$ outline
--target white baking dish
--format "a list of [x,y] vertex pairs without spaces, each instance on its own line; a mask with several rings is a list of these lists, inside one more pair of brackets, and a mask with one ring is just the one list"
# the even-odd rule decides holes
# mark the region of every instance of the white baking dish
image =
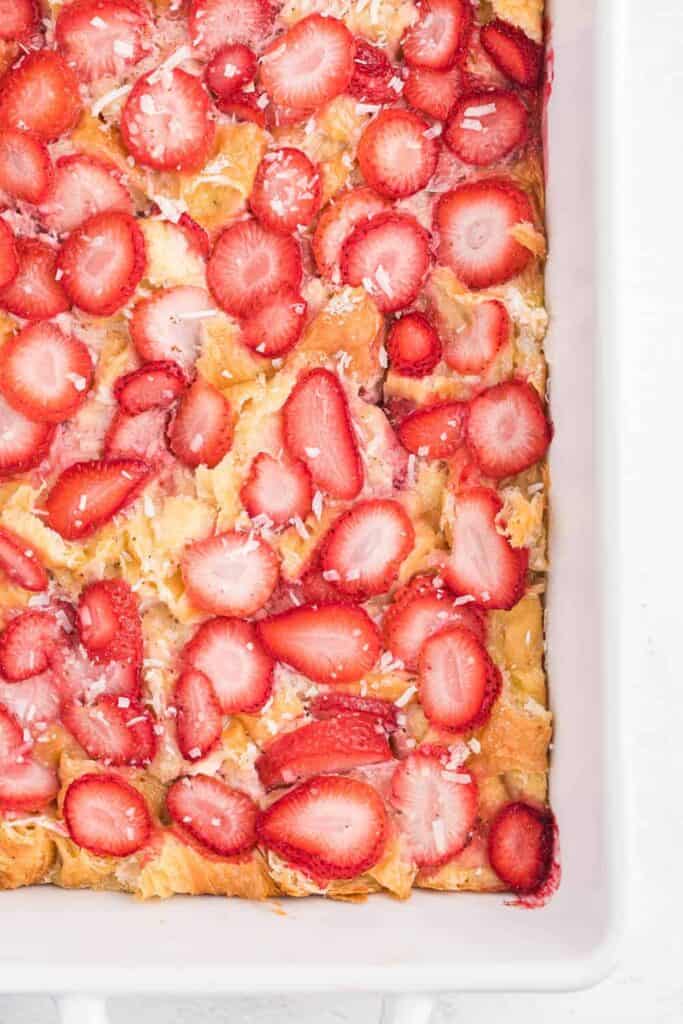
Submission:
[[[176,993],[197,994],[331,989],[418,992],[465,989],[563,989],[587,985],[604,975],[613,961],[621,916],[623,874],[617,678],[618,630],[610,611],[610,597],[618,591],[616,560],[619,554],[614,392],[617,326],[610,204],[612,180],[609,161],[615,57],[618,46],[617,9],[605,0],[556,0],[551,10],[555,79],[549,114],[549,226],[551,253],[547,284],[553,326],[548,342],[556,435],[552,452],[553,496],[552,559],[549,623],[549,665],[552,701],[557,723],[550,787],[562,838],[563,884],[553,901],[541,911],[511,910],[500,896],[415,893],[407,904],[376,897],[359,906],[314,899],[286,904],[287,916],[277,915],[270,906],[202,897],[141,904],[119,895],[36,888],[2,894],[5,927],[0,935],[0,992]],[[414,1012],[426,1020],[426,1002],[395,1006],[395,1014]]]

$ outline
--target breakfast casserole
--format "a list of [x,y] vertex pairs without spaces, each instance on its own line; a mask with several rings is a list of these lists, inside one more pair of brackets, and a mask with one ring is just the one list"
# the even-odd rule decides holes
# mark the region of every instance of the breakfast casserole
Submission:
[[205,0],[0,0],[0,888],[37,884],[126,891],[142,898],[205,893],[252,898],[317,894],[353,901],[379,891],[406,899],[414,888],[513,892],[526,904],[542,900],[557,882],[556,829],[546,796],[552,720],[547,706],[543,630],[550,423],[546,402],[543,179],[542,0]]

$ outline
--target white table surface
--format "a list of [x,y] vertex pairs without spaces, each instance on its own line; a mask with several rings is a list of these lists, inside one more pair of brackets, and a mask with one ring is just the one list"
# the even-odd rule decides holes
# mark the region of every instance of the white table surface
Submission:
[[[479,1024],[570,1024],[673,1024],[683,1021],[683,904],[680,880],[683,845],[683,812],[679,795],[683,728],[683,677],[680,652],[683,629],[683,126],[683,4],[678,0],[620,0],[628,14],[628,59],[623,69],[628,117],[621,142],[621,199],[623,215],[623,300],[627,308],[621,365],[614,370],[622,376],[623,506],[625,519],[624,594],[614,596],[622,602],[628,648],[623,663],[626,667],[627,787],[630,797],[630,919],[619,966],[608,980],[588,992],[558,995],[456,995],[442,999],[437,1016],[438,1024],[475,1020]],[[379,1019],[379,997],[329,996],[220,1000],[117,999],[110,1003],[112,1024],[375,1024]],[[52,1024],[58,1019],[51,1001],[43,997],[0,997],[0,1024]]]

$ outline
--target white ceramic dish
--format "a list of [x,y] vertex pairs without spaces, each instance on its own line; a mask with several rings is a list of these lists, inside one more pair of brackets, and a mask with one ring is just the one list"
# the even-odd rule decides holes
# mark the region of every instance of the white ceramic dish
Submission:
[[[563,880],[558,894],[544,910],[511,910],[500,896],[417,892],[406,905],[377,897],[360,906],[314,900],[286,903],[286,917],[266,905],[198,897],[144,905],[118,895],[39,888],[3,893],[2,911],[10,926],[0,934],[0,992],[215,994],[336,989],[418,993],[464,989],[553,990],[587,986],[603,976],[613,963],[622,914],[623,842],[619,765],[618,626],[610,612],[610,595],[617,591],[618,526],[614,389],[618,312],[613,281],[610,145],[615,57],[619,46],[618,6],[603,0],[555,0],[551,10],[555,79],[549,110],[549,227],[551,255],[547,276],[552,328],[548,341],[556,435],[552,450],[553,501],[551,590],[549,601],[549,665],[552,703],[557,723],[551,777],[552,802],[561,827]],[[388,1005],[386,1021],[427,1021],[430,1001],[417,996]],[[104,1010],[96,1001],[64,1001],[64,1020],[104,1021]]]

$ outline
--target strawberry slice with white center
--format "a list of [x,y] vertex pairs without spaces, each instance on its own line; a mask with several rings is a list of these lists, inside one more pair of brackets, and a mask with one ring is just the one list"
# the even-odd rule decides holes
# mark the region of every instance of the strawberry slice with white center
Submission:
[[60,55],[48,48],[30,52],[21,63],[13,67],[3,78],[3,87],[0,96],[0,130],[13,129],[32,132],[46,142],[54,141],[74,126],[81,111],[81,103],[78,78]]
[[4,527],[0,527],[0,568],[11,581],[17,585],[34,592],[41,592],[47,588],[49,580],[38,553],[34,547],[23,538]]
[[20,41],[25,39],[38,29],[40,14],[39,7],[35,0],[0,0],[0,39]]
[[177,779],[168,791],[166,798],[167,808],[181,835],[185,835],[220,857],[232,857],[247,854],[256,844],[255,824],[258,808],[247,794],[230,787],[219,778],[200,774]]
[[542,47],[529,38],[520,28],[500,19],[494,19],[481,28],[480,37],[481,45],[499,70],[519,86],[533,88],[538,84],[542,61]]
[[189,545],[185,550],[182,563],[182,573],[188,598],[197,607],[215,615],[238,616],[251,616],[266,604],[276,586],[279,574],[278,556],[265,541],[258,537],[233,531],[228,531]]
[[[354,41],[354,70],[347,92],[362,103],[375,104],[395,103],[401,90],[401,82],[399,70],[393,66],[385,51],[359,37]],[[398,89],[393,88],[394,83],[398,85]]]
[[14,129],[8,129],[0,133],[0,189],[17,198],[36,204],[44,199],[49,189],[52,177],[52,166],[49,153],[45,144],[41,139],[26,132]]
[[355,287],[362,286],[372,298],[380,311],[384,313],[396,312],[411,304],[419,292],[430,265],[429,236],[413,217],[403,214],[383,213],[356,227],[343,246],[341,261],[341,272],[344,282]]
[[122,184],[114,168],[101,161],[89,156],[75,154],[62,157],[56,163],[52,183],[40,209],[41,220],[49,230],[58,233],[67,233],[79,227],[90,217],[106,211],[112,211],[133,214],[133,203],[129,190]]
[[184,393],[168,430],[170,448],[181,462],[192,469],[203,464],[211,468],[218,464],[231,447],[233,434],[233,416],[230,404],[220,391],[199,376]]
[[458,854],[468,843],[477,817],[478,795],[476,784],[465,771],[449,769],[449,748],[430,746],[417,749],[400,763],[392,778],[392,802],[399,812],[401,830],[407,838],[414,861],[420,867],[436,867],[446,863]]
[[213,146],[214,124],[210,117],[211,105],[209,95],[200,79],[178,68],[157,70],[139,79],[128,96],[121,115],[121,133],[126,148],[138,163],[156,170],[167,171],[199,171],[204,164]]
[[336,585],[346,593],[367,596],[384,593],[395,579],[402,563],[412,550],[415,538],[414,528],[408,515],[398,502],[387,499],[374,499],[357,503],[336,521],[324,547],[322,562],[324,572],[333,573]]
[[151,817],[145,800],[140,792],[116,774],[90,773],[79,776],[69,785],[64,798],[63,813],[71,838],[76,844],[98,855],[117,857],[126,857],[138,851],[149,840],[152,827]]
[[137,415],[153,409],[167,409],[180,396],[186,385],[185,375],[177,363],[168,360],[150,362],[138,369],[122,376],[115,383],[113,392],[123,411],[131,415]]
[[183,657],[185,664],[206,676],[212,686],[222,712],[226,714],[249,713],[258,712],[268,700],[272,692],[273,678],[273,660],[263,646],[253,624],[244,620],[219,617],[202,624],[184,650]]
[[133,342],[141,358],[148,361],[171,360],[178,364],[189,377],[192,372],[202,344],[204,319],[215,316],[216,310],[208,293],[202,288],[190,286],[179,286],[160,290],[150,297],[141,300],[135,305],[130,322],[130,331]]
[[351,500],[357,496],[363,485],[363,471],[345,394],[336,375],[325,369],[321,368],[307,372],[300,377],[283,407],[285,443],[289,454],[306,466],[315,484],[321,489],[336,498]]
[[462,72],[458,66],[445,71],[439,71],[426,68],[414,67],[409,70],[402,96],[410,106],[440,121],[446,120],[460,94],[462,87]]
[[270,231],[254,220],[240,222],[228,228],[219,236],[207,266],[207,278],[211,291],[219,305],[227,312],[236,316],[243,316],[258,305],[269,295],[283,287],[289,287],[298,291],[302,277],[301,249],[295,240]]
[[136,497],[150,476],[150,467],[138,459],[110,459],[112,460],[78,462],[71,465],[61,474],[48,493],[45,503],[47,513],[46,524],[67,540],[78,540],[96,531]]
[[429,125],[419,115],[407,110],[392,109],[383,111],[365,128],[358,145],[357,156],[361,172],[367,183],[378,192],[390,198],[403,198],[412,195],[425,187],[436,170],[438,151],[437,141],[428,135]]
[[161,463],[168,454],[168,447],[166,441],[166,431],[168,415],[164,410],[151,409],[136,415],[131,415],[121,410],[116,412],[111,422],[104,440],[104,456],[109,459],[141,459],[153,467]]
[[488,839],[488,855],[491,865],[498,876],[514,891],[521,894],[528,894],[538,891],[549,876],[553,861],[555,824],[552,813],[548,808],[534,806],[521,801],[505,805],[498,813],[491,824]]
[[534,387],[523,381],[516,380],[503,382],[486,390],[470,402],[467,429],[468,443],[481,470],[487,476],[499,479],[519,473],[538,462],[547,452],[552,436],[552,431],[539,395]]
[[333,17],[312,14],[301,20],[271,43],[261,58],[261,82],[276,105],[304,110],[318,108],[346,90],[354,73],[354,39],[343,22]]
[[404,376],[419,378],[429,374],[441,359],[441,343],[437,332],[424,315],[417,312],[410,312],[394,322],[390,331],[386,344],[390,365],[393,371]]
[[231,43],[220,48],[206,67],[205,78],[208,88],[220,99],[227,99],[255,79],[258,65],[255,53],[248,47],[241,43]]
[[387,732],[394,732],[397,727],[397,709],[394,704],[381,699],[361,697],[353,694],[340,693],[332,691],[314,697],[309,706],[309,712],[315,719],[338,719],[341,715],[354,714],[371,717],[378,721]]
[[80,640],[93,661],[104,663],[114,660],[138,666],[142,662],[143,642],[139,606],[136,595],[124,580],[114,578],[93,582],[83,592],[79,602],[77,623]]
[[15,717],[22,727],[37,736],[44,731],[44,726],[54,721],[59,717],[62,701],[53,672],[49,668],[46,672],[33,676],[21,682],[0,681],[0,703]]
[[69,65],[74,68],[81,79],[88,82],[97,80],[105,76],[119,79],[142,58],[150,21],[145,12],[145,6],[134,0],[76,0],[60,9],[55,28],[58,47]]
[[0,766],[12,761],[20,754],[24,741],[22,728],[15,716],[4,706],[0,704]]
[[49,667],[55,647],[60,641],[62,633],[54,615],[45,612],[25,611],[11,619],[0,634],[0,671],[7,681],[17,682],[42,673]]
[[296,290],[290,287],[283,287],[265,298],[246,318],[242,328],[241,340],[251,349],[269,358],[279,357],[291,349],[297,342],[303,329],[307,307],[306,302]]
[[62,721],[89,757],[111,766],[149,764],[154,755],[155,740],[151,719],[142,706],[134,704],[126,698],[122,699],[104,695],[88,706],[75,702],[66,704],[62,710]]
[[403,38],[402,44],[405,61],[410,65],[438,70],[444,70],[452,67],[464,50],[467,44],[472,24],[472,8],[469,0],[424,0],[420,5],[420,16],[417,22],[408,29]]
[[389,828],[387,813],[382,800],[374,788],[359,780],[334,775],[313,777],[289,792],[259,814],[256,827],[259,840],[293,866],[322,881],[355,877],[374,865],[382,856]]
[[19,264],[17,249],[13,233],[5,222],[0,219],[0,288],[3,288],[14,280],[18,272]]
[[0,290],[0,308],[4,309],[16,316],[31,320],[46,320],[68,310],[70,303],[62,284],[57,278],[57,251],[46,243],[37,239],[19,238],[15,241],[19,265],[18,272],[11,282]]
[[462,162],[474,166],[486,167],[499,162],[521,146],[527,139],[529,132],[529,117],[527,107],[514,92],[503,90],[468,92],[460,98],[451,113],[443,134],[444,141]]
[[58,423],[73,416],[86,399],[93,380],[93,364],[88,350],[84,343],[72,335],[66,335],[53,323],[41,322],[29,326],[11,337],[0,350],[0,375],[2,392],[7,401],[22,414],[37,422]]
[[0,810],[20,812],[37,812],[43,809],[55,799],[59,788],[59,782],[55,771],[41,763],[30,758],[4,763],[0,768]]
[[393,758],[386,736],[378,726],[376,718],[362,714],[345,714],[338,717],[311,722],[281,735],[268,744],[255,764],[262,783],[268,789],[291,784],[314,775],[348,771],[359,766],[389,761]]
[[146,262],[144,237],[134,218],[129,214],[118,212],[103,212],[90,217],[79,228],[72,232],[62,246],[59,257],[59,262],[64,287],[72,303],[87,313],[97,316],[109,316],[125,305],[133,294],[144,273]]
[[312,243],[316,264],[320,274],[329,279],[339,278],[339,260],[343,244],[357,225],[361,224],[378,214],[386,211],[389,206],[388,200],[378,195],[369,188],[357,188],[338,194],[325,208],[319,217]]
[[523,222],[533,222],[533,212],[527,194],[510,180],[502,178],[489,178],[464,183],[442,196],[437,207],[436,224],[440,239],[438,255],[441,262],[450,267],[459,279],[469,288],[480,289],[504,283],[523,271],[533,258],[531,251],[517,241],[511,233],[511,229]]
[[396,594],[384,617],[383,630],[386,648],[411,671],[417,670],[420,651],[428,638],[453,625],[457,625],[469,629],[483,645],[485,638],[485,630],[482,613],[466,604],[458,604],[452,594],[445,590],[434,586],[435,577],[417,576],[409,584]]
[[205,674],[193,669],[188,669],[181,674],[176,684],[173,700],[177,713],[177,728],[176,733],[179,750],[186,760],[195,761],[205,757],[217,744],[221,736],[223,722],[222,711],[211,682]]
[[448,585],[457,595],[471,595],[480,606],[487,608],[511,609],[524,594],[526,573],[528,564],[528,550],[524,548],[513,548],[508,540],[499,530],[496,520],[503,505],[497,493],[487,488],[473,488],[458,496],[451,525],[451,554],[443,569],[443,575]]
[[458,373],[466,375],[480,375],[487,369],[499,352],[510,340],[512,329],[511,319],[504,304],[498,300],[491,299],[478,303],[471,309],[469,322],[451,335],[444,349],[444,358],[447,364]]
[[291,147],[284,147],[266,152],[259,165],[249,200],[252,212],[266,228],[286,234],[293,232],[299,225],[308,226],[319,209],[321,197],[321,184],[319,170],[301,150]]
[[417,409],[403,419],[398,429],[398,436],[402,445],[413,454],[431,459],[443,459],[452,456],[465,441],[465,424],[467,412],[467,404],[460,402],[447,402]]
[[260,637],[273,656],[316,682],[328,684],[356,682],[372,669],[380,653],[380,641],[377,627],[363,609],[353,605],[327,604],[322,606],[304,605],[260,621],[257,626]]
[[266,453],[261,452],[252,462],[247,480],[241,489],[240,497],[250,517],[265,516],[276,526],[284,525],[294,518],[305,519],[311,509],[313,493],[310,474],[302,462],[284,458],[277,459]]
[[267,0],[239,0],[239,4],[231,0],[191,0],[189,15],[189,31],[192,44],[204,53],[213,51],[227,43],[238,43],[250,46],[259,46],[270,33],[273,20],[273,10]]
[[46,456],[54,435],[54,426],[47,423],[38,423],[30,420],[17,411],[0,395],[0,472],[6,475],[27,470],[38,464]]
[[463,732],[481,724],[487,720],[492,706],[499,694],[501,684],[500,673],[488,655],[484,646],[470,630],[462,626],[453,625],[429,637],[422,646],[419,657],[420,699],[426,718],[436,726],[450,731]]
[[266,127],[266,113],[258,104],[259,98],[255,92],[248,92],[244,90],[237,90],[229,96],[217,99],[216,104],[219,110],[225,115],[238,121],[248,121],[258,125],[261,129]]
[[135,664],[128,658],[124,661],[114,660],[105,662],[97,661],[86,653],[81,647],[62,644],[54,650],[53,659],[54,682],[63,702],[74,701],[89,703],[105,695],[117,698],[126,698],[136,701],[140,696],[140,678],[139,665]]

